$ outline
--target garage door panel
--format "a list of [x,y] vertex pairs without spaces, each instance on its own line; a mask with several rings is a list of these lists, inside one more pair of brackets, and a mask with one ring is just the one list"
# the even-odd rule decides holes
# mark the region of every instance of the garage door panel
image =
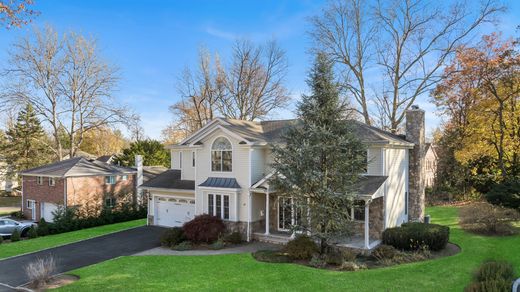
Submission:
[[51,203],[47,202],[43,202],[42,204],[41,217],[45,219],[45,221],[49,222],[53,222],[54,217],[53,212],[54,212],[58,209],[58,205],[56,204]]
[[156,197],[156,214],[156,219],[155,221],[156,225],[174,227],[179,227],[189,220],[193,219],[195,211],[195,201],[193,200],[180,198],[162,197]]

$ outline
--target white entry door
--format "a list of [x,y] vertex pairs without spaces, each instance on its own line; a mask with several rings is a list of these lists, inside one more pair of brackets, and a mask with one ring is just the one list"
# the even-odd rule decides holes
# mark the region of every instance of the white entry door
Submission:
[[46,222],[53,222],[54,217],[53,212],[54,212],[58,209],[58,205],[52,203],[46,202],[42,202],[41,205],[41,217],[45,219]]
[[155,197],[156,206],[155,213],[155,224],[161,226],[176,227],[181,227],[184,223],[193,219],[195,212],[195,202],[193,199],[189,199],[166,197]]

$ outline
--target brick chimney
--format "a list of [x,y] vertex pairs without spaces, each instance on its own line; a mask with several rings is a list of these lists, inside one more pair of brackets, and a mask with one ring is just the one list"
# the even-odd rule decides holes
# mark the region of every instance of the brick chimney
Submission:
[[425,213],[425,194],[424,171],[425,143],[425,111],[421,109],[416,105],[413,105],[410,109],[406,111],[406,140],[415,144],[414,148],[409,151],[409,187],[408,195],[409,221],[423,221]]

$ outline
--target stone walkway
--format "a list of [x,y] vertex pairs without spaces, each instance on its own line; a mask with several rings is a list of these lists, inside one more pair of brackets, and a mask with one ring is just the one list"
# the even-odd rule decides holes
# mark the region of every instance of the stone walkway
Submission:
[[194,250],[178,251],[172,250],[168,248],[163,247],[159,247],[155,248],[135,254],[137,256],[160,255],[190,256],[201,255],[220,255],[227,254],[250,253],[255,252],[259,250],[278,250],[282,247],[280,245],[258,242],[253,242],[253,243],[227,248],[219,250]]

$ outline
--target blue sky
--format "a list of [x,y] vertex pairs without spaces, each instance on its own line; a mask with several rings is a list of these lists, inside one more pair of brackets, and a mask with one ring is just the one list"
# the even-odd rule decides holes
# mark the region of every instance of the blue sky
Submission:
[[[289,64],[287,86],[294,98],[288,109],[276,113],[273,118],[289,118],[294,108],[294,102],[307,90],[305,80],[311,59],[307,52],[311,44],[305,32],[309,28],[305,18],[317,14],[325,1],[285,1],[281,0],[235,1],[211,0],[203,1],[173,1],[73,0],[36,0],[35,8],[42,13],[31,25],[42,26],[49,23],[59,31],[72,30],[96,37],[103,57],[119,67],[122,78],[116,95],[117,99],[129,104],[141,116],[146,135],[152,138],[160,138],[161,130],[173,119],[168,107],[180,98],[176,89],[177,79],[185,66],[191,66],[196,62],[198,49],[202,44],[212,52],[218,51],[225,59],[235,37],[248,38],[256,42],[261,42],[275,38],[287,53]],[[501,21],[497,29],[503,31],[505,35],[513,35],[515,27],[520,24],[520,1],[510,0],[508,12],[500,17]],[[6,53],[13,41],[32,30],[30,26],[23,29],[0,30],[0,65],[5,65]],[[427,112],[428,129],[433,129],[441,119],[434,114],[435,107],[424,97],[418,102]],[[496,28],[489,26],[482,29],[486,32]]]

